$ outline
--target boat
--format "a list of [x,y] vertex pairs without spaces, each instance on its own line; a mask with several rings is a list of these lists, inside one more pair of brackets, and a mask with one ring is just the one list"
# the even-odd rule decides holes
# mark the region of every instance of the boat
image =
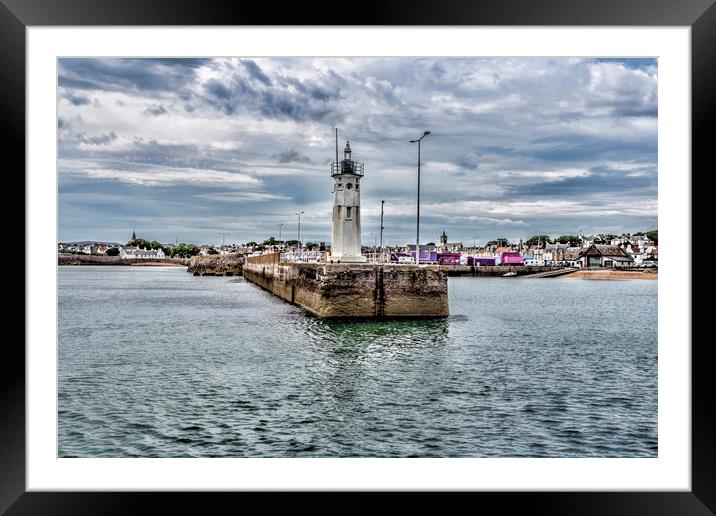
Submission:
[[505,277],[509,277],[516,276],[517,274],[516,272],[512,271],[508,272],[507,272],[501,276]]

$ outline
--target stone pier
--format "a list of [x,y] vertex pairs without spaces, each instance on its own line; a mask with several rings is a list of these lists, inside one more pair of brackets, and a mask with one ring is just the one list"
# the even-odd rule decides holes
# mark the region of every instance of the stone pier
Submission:
[[189,261],[187,271],[196,276],[240,276],[242,273],[242,268],[244,261],[244,256],[237,254],[230,254],[226,255],[203,255],[193,256]]
[[400,264],[348,264],[280,262],[278,253],[247,258],[243,266],[243,275],[249,281],[298,306],[319,317],[330,318],[439,317],[448,316],[447,273],[436,266],[420,266]]

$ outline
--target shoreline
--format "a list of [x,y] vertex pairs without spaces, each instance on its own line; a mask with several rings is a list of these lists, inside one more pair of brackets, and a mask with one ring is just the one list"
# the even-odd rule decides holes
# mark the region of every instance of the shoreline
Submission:
[[187,267],[189,259],[175,258],[153,259],[133,259],[123,258],[119,256],[78,255],[59,255],[57,261],[59,266],[87,265],[110,266],[124,265],[127,266],[172,266]]
[[114,266],[147,267],[167,267],[186,268],[186,265],[175,263],[147,262],[149,263],[75,263],[57,264],[61,267],[64,266],[68,267],[83,266],[97,266],[101,267]]
[[131,263],[126,265],[132,266],[147,267],[175,267],[186,268],[186,265],[174,263],[164,262],[147,262],[145,263],[139,262],[135,263]]
[[563,275],[562,278],[573,279],[602,280],[658,280],[658,272],[632,271],[604,270],[580,270],[572,273]]

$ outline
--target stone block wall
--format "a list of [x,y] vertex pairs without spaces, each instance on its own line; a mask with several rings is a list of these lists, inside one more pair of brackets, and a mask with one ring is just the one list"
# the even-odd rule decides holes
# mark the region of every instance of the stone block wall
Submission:
[[266,289],[285,300],[297,305],[318,316],[330,318],[417,317],[439,317],[448,315],[447,274],[436,266],[352,264],[256,263],[247,260],[242,271],[246,279]]
[[193,256],[189,261],[187,271],[200,276],[205,275],[230,276],[241,275],[245,256],[237,254],[216,255],[201,255]]

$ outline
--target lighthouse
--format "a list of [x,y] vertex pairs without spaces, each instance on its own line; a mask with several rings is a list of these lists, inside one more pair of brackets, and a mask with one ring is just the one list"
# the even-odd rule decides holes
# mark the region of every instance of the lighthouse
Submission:
[[332,223],[332,234],[330,262],[350,263],[355,262],[365,262],[367,258],[361,255],[360,193],[360,183],[364,173],[364,163],[359,163],[352,159],[352,151],[349,142],[346,142],[343,159],[332,163],[331,168],[331,175],[334,181],[334,201]]

